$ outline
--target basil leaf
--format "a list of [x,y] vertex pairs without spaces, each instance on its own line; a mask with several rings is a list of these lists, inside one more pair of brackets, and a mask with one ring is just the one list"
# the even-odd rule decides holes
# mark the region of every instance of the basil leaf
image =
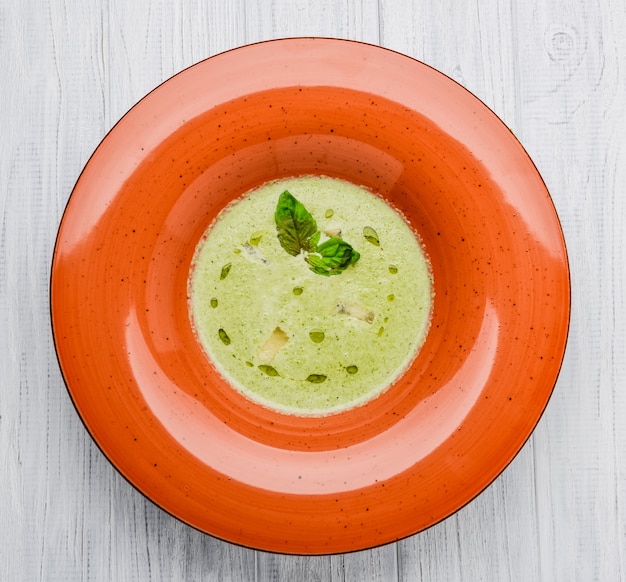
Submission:
[[301,251],[314,252],[320,237],[315,219],[299,201],[286,190],[280,195],[275,213],[275,219],[278,239],[281,245],[290,255],[297,256]]
[[307,255],[305,259],[309,264],[311,270],[317,274],[328,276],[339,274],[343,272],[348,266],[357,262],[361,255],[348,243],[340,238],[333,237],[318,246],[315,253]]

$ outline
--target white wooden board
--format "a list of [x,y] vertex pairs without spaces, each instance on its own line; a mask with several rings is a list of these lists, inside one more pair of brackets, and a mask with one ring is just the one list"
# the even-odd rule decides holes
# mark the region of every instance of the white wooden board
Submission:
[[[0,434],[0,581],[163,581],[167,580],[250,581],[520,581],[617,581],[626,579],[626,260],[626,12],[623,1],[552,0],[456,2],[452,0],[137,0],[3,0],[0,4],[0,53],[2,65],[0,104]],[[76,178],[105,132],[143,95],[177,71],[218,52],[263,39],[305,35],[359,39],[404,52],[450,75],[486,102],[521,139],[546,181],[563,224],[570,256],[573,288],[571,334],[563,368],[551,402],[532,438],[499,479],[471,504],[428,531],[378,549],[329,557],[288,557],[244,549],[194,531],[152,505],[116,473],[87,435],[68,397],[56,361],[49,322],[48,281],[56,229]]]

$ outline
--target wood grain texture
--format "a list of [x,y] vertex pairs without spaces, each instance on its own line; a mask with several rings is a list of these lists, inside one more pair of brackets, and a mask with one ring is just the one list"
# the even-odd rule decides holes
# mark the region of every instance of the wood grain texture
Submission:
[[[461,3],[446,0],[415,2],[411,0],[235,0],[229,1],[25,0],[0,3],[0,50],[4,67],[1,96],[0,189],[0,510],[0,581],[131,581],[200,580],[265,581],[612,581],[626,580],[626,289],[623,251],[626,242],[626,10],[622,1],[545,0]],[[572,323],[567,353],[554,395],[534,435],[508,468],[483,494],[447,520],[416,536],[370,551],[326,557],[279,556],[238,547],[194,531],[152,505],[117,474],[87,435],[66,393],[55,356],[48,313],[48,279],[57,226],[76,178],[101,138],[134,103],[169,76],[204,58],[249,42],[303,34],[364,40],[409,54],[446,73],[484,100],[522,140],[549,187],[566,235],[572,271]]]

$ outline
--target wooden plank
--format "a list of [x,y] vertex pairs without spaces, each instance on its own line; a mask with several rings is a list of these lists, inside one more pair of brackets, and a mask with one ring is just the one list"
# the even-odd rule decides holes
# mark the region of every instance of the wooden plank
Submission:
[[275,38],[283,38],[297,36],[314,36],[344,38],[377,44],[379,35],[378,4],[377,0],[344,0],[340,2],[333,0],[320,0],[316,2],[305,0],[245,0],[245,20],[246,42],[254,42]]
[[545,580],[623,580],[626,539],[624,532],[624,464],[625,436],[620,419],[624,417],[624,327],[615,325],[617,313],[624,314],[623,259],[617,268],[616,251],[624,245],[624,131],[626,124],[624,101],[624,7],[606,1],[599,10],[585,3],[563,0],[546,4],[539,2],[517,6],[516,21],[518,39],[519,111],[524,142],[539,166],[562,218],[572,268],[573,302],[572,325],[568,354],[553,400],[535,441],[536,490],[541,573]]

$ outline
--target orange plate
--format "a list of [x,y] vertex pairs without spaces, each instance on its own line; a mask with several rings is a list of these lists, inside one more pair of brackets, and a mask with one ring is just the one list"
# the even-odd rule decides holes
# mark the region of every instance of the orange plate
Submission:
[[[558,219],[546,187],[524,149],[494,113],[461,86],[419,61],[379,47],[349,41],[307,38],[270,41],[229,51],[195,65],[162,84],[128,112],[99,145],[76,184],[60,225],[52,266],[51,309],[57,353],[69,393],[88,431],[111,462],[132,485],[169,513],[204,532],[245,546],[284,553],[324,554],[369,548],[413,534],[447,517],[480,493],[506,467],[528,438],[547,404],[562,362],[569,323],[570,291],[566,250]],[[358,409],[322,418],[300,418],[265,409],[235,392],[213,369],[193,335],[187,307],[187,283],[193,251],[206,228],[228,202],[266,181],[299,174],[325,174],[364,184],[399,208],[421,235],[432,262],[436,292],[432,327],[423,349],[405,375],[383,395]]]

